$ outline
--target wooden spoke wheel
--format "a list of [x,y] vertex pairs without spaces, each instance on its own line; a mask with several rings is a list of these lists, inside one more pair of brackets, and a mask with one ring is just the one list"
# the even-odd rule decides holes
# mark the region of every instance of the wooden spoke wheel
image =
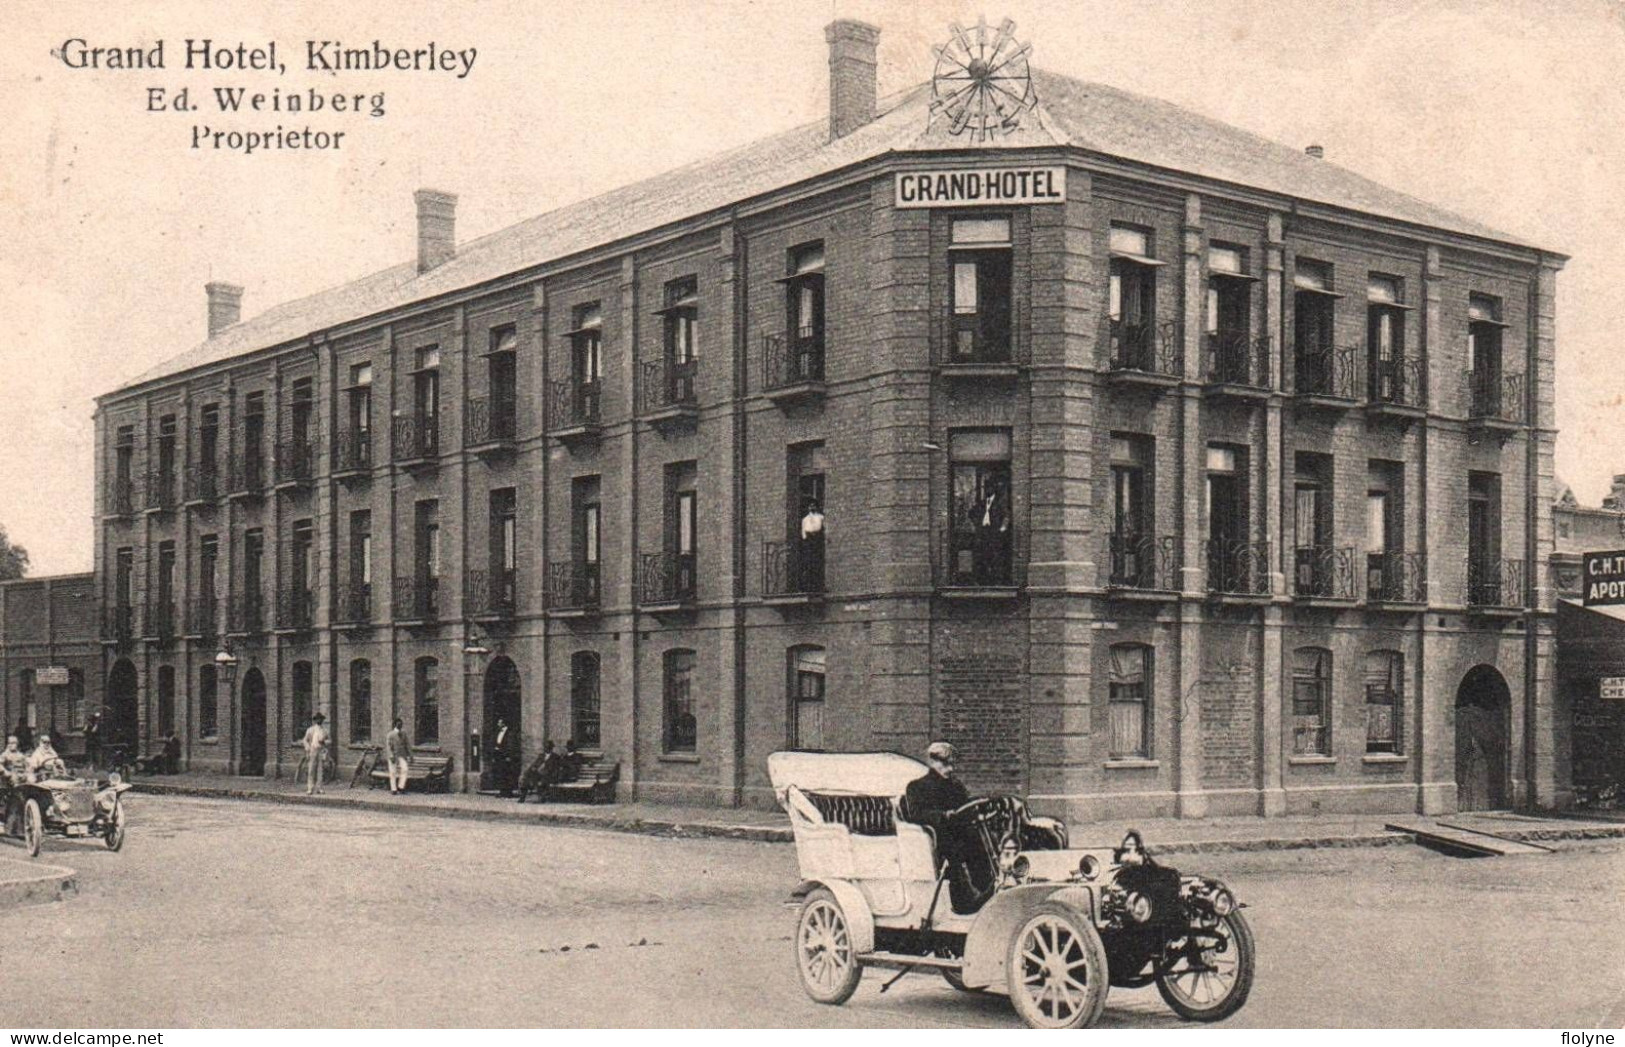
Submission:
[[1255,965],[1254,940],[1248,924],[1239,912],[1233,912],[1194,930],[1204,935],[1199,948],[1188,945],[1174,949],[1175,956],[1166,971],[1157,975],[1157,987],[1164,1000],[1174,1011],[1187,1020],[1210,1022],[1221,1020],[1236,1012],[1245,1002],[1252,986]]
[[1099,934],[1087,917],[1059,904],[1048,903],[1039,907],[1020,927],[1011,942],[1007,963],[1008,989],[1015,1010],[1028,1026],[1036,1028],[1085,1028],[1095,1024],[1103,1010],[1108,986],[1107,958]]
[[833,1005],[843,1004],[855,991],[862,974],[862,966],[857,960],[846,915],[832,893],[824,888],[818,888],[808,895],[800,911],[795,937],[796,957],[798,972],[805,991],[816,1002]]

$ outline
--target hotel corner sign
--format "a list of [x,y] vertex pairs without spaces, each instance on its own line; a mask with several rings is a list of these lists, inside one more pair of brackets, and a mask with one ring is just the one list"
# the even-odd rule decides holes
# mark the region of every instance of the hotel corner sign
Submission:
[[916,208],[1045,204],[1060,204],[1066,199],[1066,168],[1062,166],[1006,167],[900,172],[895,175],[895,206],[901,209]]
[[1587,607],[1620,605],[1625,604],[1625,550],[1605,552],[1592,552],[1584,554],[1582,562],[1582,603]]
[[1599,681],[1599,694],[1600,700],[1625,700],[1625,677],[1602,677]]

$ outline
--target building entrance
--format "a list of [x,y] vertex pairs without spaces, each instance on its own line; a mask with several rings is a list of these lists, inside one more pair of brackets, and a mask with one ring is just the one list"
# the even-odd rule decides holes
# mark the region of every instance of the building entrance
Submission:
[[[522,703],[520,675],[513,661],[504,655],[493,659],[485,675],[483,733],[490,756],[482,765],[481,789],[498,790],[505,787],[499,776],[505,772],[511,779],[506,785],[511,788],[514,783],[523,752],[521,728]],[[505,766],[495,752],[498,736],[497,719],[503,720],[508,726],[508,733],[503,742],[503,748],[511,757],[511,762]]]
[[1460,684],[1456,699],[1456,772],[1458,811],[1503,809],[1508,805],[1509,791],[1507,785],[1510,691],[1500,672],[1489,665],[1480,665],[1469,671]]
[[244,677],[242,688],[240,737],[242,742],[241,754],[238,767],[238,774],[246,776],[263,776],[266,762],[266,691],[264,677],[258,668],[251,668]]

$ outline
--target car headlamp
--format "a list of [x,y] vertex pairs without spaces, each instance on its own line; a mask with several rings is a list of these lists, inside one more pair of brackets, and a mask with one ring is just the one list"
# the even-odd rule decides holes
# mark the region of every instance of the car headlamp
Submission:
[[111,771],[108,776],[109,785],[116,786],[122,783],[122,775],[117,771]]
[[1091,854],[1086,854],[1079,860],[1078,873],[1085,880],[1094,880],[1100,874],[1101,864],[1098,858]]
[[1153,912],[1153,906],[1150,898],[1136,891],[1128,894],[1124,902],[1125,911],[1132,920],[1139,923],[1145,923],[1150,920]]
[[1232,894],[1225,888],[1219,888],[1211,895],[1211,905],[1215,914],[1221,917],[1227,916],[1235,910],[1235,900]]

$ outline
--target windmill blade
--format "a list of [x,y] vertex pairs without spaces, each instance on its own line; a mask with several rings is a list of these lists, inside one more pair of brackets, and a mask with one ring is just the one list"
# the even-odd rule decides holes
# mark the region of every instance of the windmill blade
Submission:
[[973,46],[966,33],[963,27],[956,22],[950,28],[950,32],[954,39],[960,46],[966,56],[969,57],[973,51]]
[[943,45],[936,45],[931,49],[939,64],[944,61],[951,62],[966,73],[970,72],[968,65],[953,54]]
[[989,74],[995,73],[1009,65],[1014,61],[1025,60],[1031,53],[1033,46],[1029,43],[1020,45],[1017,50],[1008,55],[996,65],[990,65]]

